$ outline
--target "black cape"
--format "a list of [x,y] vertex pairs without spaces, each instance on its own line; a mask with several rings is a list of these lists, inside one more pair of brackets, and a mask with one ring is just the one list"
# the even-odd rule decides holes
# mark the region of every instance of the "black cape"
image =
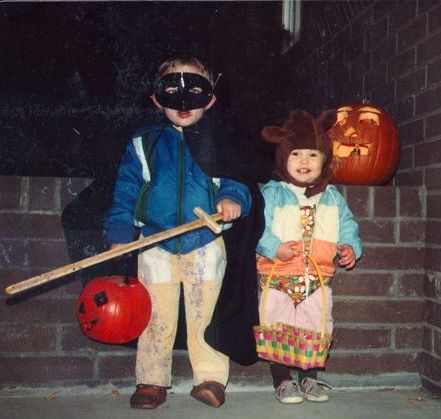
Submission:
[[249,365],[257,361],[253,331],[253,326],[258,324],[258,286],[255,255],[255,249],[264,229],[264,202],[258,186],[259,178],[262,174],[258,156],[253,154],[253,150],[243,150],[243,144],[234,141],[234,135],[216,115],[206,113],[199,123],[184,129],[184,138],[194,158],[206,173],[212,177],[227,177],[243,182],[250,190],[253,202],[249,215],[234,221],[232,228],[223,233],[227,254],[227,266],[220,294],[214,314],[205,336],[207,341],[218,350],[227,355],[234,361],[243,365]]

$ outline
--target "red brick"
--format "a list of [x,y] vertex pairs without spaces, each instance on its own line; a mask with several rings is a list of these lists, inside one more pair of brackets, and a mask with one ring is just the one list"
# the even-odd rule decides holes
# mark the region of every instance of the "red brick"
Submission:
[[369,50],[376,47],[377,43],[387,38],[388,22],[388,18],[383,19],[378,21],[373,25],[371,24],[367,29],[365,34],[366,44],[366,49]]
[[399,132],[399,137],[403,146],[411,145],[423,141],[424,137],[424,124],[422,119],[418,119],[420,120],[413,121],[407,124],[400,126],[398,130]]
[[70,263],[70,259],[67,253],[66,243],[63,241],[51,241],[47,240],[35,240],[29,242],[28,247],[28,256],[29,264],[35,268],[54,269]]
[[389,78],[394,80],[394,78],[415,68],[416,54],[416,48],[412,48],[404,52],[391,59],[388,64],[389,68]]
[[441,328],[441,302],[438,302],[440,303],[430,301],[426,301],[427,311],[427,324],[435,326],[439,328]]
[[374,69],[369,72],[365,74],[365,89],[369,91],[385,84],[386,82],[386,74],[387,76],[386,64],[382,64],[384,65],[376,67]]
[[17,301],[8,305],[4,304],[0,305],[0,318],[2,322],[7,322],[16,324],[21,323],[29,325],[41,324],[52,325],[60,323],[76,323],[75,312],[75,302],[69,299],[61,300],[50,299],[40,296],[34,296],[34,297]]
[[356,349],[358,348],[363,349],[386,348],[391,348],[391,330],[383,328],[374,328],[370,329],[366,328],[355,328],[337,327],[334,329],[333,340],[333,350],[344,349]]
[[416,354],[408,353],[369,353],[347,354],[338,354],[332,351],[327,365],[326,372],[331,373],[362,375],[371,375],[392,373],[405,372],[419,372],[420,360]]
[[441,132],[440,124],[441,122],[441,114],[436,114],[426,118],[425,131],[425,138],[428,139],[438,136]]
[[425,1],[418,2],[418,15],[420,15],[424,13],[430,9],[434,6],[439,4],[438,0],[423,0]]
[[78,323],[73,326],[64,326],[62,331],[61,346],[63,351],[67,351],[92,350],[96,352],[114,352],[123,350],[127,350],[131,346],[112,344],[108,344],[96,341],[89,338],[81,332],[80,327]]
[[434,1],[424,0],[426,1],[417,2],[420,3],[420,7],[426,6],[427,7],[433,6],[435,4],[439,6],[429,11],[428,15],[429,17],[429,33],[440,30],[439,29],[439,23],[441,20],[441,6],[439,5],[439,1]]
[[360,231],[360,235],[364,243],[391,243],[395,242],[395,221],[359,220]]
[[423,295],[424,279],[424,275],[415,273],[413,274],[402,274],[399,276],[395,294],[400,297],[422,297]]
[[351,61],[355,59],[357,57],[364,52],[364,38],[363,36],[359,36],[359,37],[353,40],[346,46],[345,51],[345,55],[346,61]]
[[434,330],[434,350],[436,356],[441,357],[441,332],[437,330]]
[[[441,91],[441,87],[437,87],[420,94],[416,96],[416,105],[415,109],[416,115],[420,115],[424,113],[430,112],[434,109],[439,109],[441,106],[441,96],[440,98]],[[438,48],[441,46],[441,36],[438,36],[437,42],[439,43]],[[420,51],[418,48],[418,54]]]
[[441,382],[441,359],[439,359],[430,354],[424,353],[424,351],[421,355],[421,365],[422,363],[421,373],[425,376],[436,382]]
[[430,218],[441,218],[441,195],[432,195],[428,194],[426,203],[427,209],[427,217]]
[[426,186],[428,190],[434,190],[441,189],[441,168],[428,168],[425,170],[426,174]]
[[412,170],[404,172],[397,173],[395,176],[395,182],[397,186],[419,186],[423,185],[423,170],[419,169],[414,169],[416,170]]
[[396,188],[392,187],[374,187],[374,217],[395,217],[397,213],[396,204]]
[[396,45],[395,39],[384,39],[378,43],[376,47],[373,51],[373,57],[375,57],[375,65],[380,65],[384,63],[389,61],[390,58],[396,56],[396,48],[395,43]]
[[332,282],[332,287],[335,295],[344,296],[388,296],[392,295],[392,292],[394,280],[392,274],[386,273],[371,274],[359,273],[356,268],[353,272],[349,273],[342,271],[338,271]]
[[411,147],[405,147],[401,149],[401,153],[399,166],[398,171],[405,169],[409,169],[413,167],[413,148]]
[[441,81],[441,60],[438,60],[428,65],[428,87],[431,87]]
[[414,170],[409,170],[405,172],[400,172],[395,175],[395,184],[398,186],[419,186],[423,185],[423,170],[421,169],[416,169]]
[[27,246],[25,242],[20,240],[0,240],[0,247],[1,250],[0,255],[0,265],[5,268],[8,266],[27,266],[27,257],[26,259],[27,251],[26,252]]
[[400,188],[400,215],[410,217],[421,217],[422,213],[423,202],[424,198],[422,190],[419,188],[411,187],[406,188]]
[[60,221],[60,217],[57,215],[35,214],[0,214],[0,224],[2,227],[1,235],[5,238],[39,238],[43,237],[51,239],[62,239],[64,236]]
[[16,176],[0,176],[0,200],[2,209],[19,209],[20,207],[21,179],[23,178]]
[[420,144],[415,146],[415,164],[418,166],[427,166],[433,164],[439,163],[441,160],[441,140],[437,140],[439,141],[435,141],[428,143]]
[[424,311],[424,304],[422,301],[408,300],[394,300],[384,301],[372,300],[342,301],[335,299],[334,304],[334,311],[333,313],[334,319],[340,323],[376,323],[381,324],[398,323],[417,323],[423,321]]
[[433,221],[429,220],[427,221],[426,234],[426,240],[427,244],[432,245],[441,245],[441,221]]
[[365,186],[351,186],[347,188],[347,201],[349,206],[355,217],[367,217],[369,214],[369,188]]
[[403,99],[411,95],[415,95],[420,92],[425,88],[425,69],[420,69],[397,80],[397,100]]
[[427,20],[425,15],[414,21],[398,33],[398,50],[401,51],[406,49],[414,45],[423,40],[426,36]]
[[425,221],[401,221],[400,224],[400,232],[399,236],[400,242],[411,242],[415,243],[420,242],[424,242],[425,238]]
[[424,269],[424,248],[402,247],[395,246],[393,247],[371,247],[365,246],[363,250],[363,256],[358,262],[358,267],[365,269],[382,269],[409,270]]
[[[351,78],[358,79],[362,77],[371,67],[371,55],[369,51],[368,53],[362,54],[355,58],[351,63]],[[341,70],[341,66],[345,59],[339,55],[339,60],[336,59],[332,61],[333,67],[330,66],[329,70],[337,72],[338,75]],[[384,72],[383,82],[378,84],[381,84],[385,82],[385,74]],[[343,50],[341,53],[343,54]]]
[[109,355],[108,354],[100,356],[98,360],[98,374],[101,379],[109,379],[107,380],[120,379],[130,377],[134,377],[135,371],[135,359],[136,361],[135,351],[132,350],[131,353],[121,355],[117,354]]
[[426,326],[423,327],[422,347],[425,351],[432,352],[433,350],[433,329]]
[[422,343],[423,332],[422,328],[410,327],[408,328],[397,328],[395,332],[395,347],[398,349],[421,349]]
[[[435,57],[441,55],[441,34],[439,33],[433,36],[425,41],[420,43],[417,47],[417,65],[419,66],[427,61],[429,61]],[[436,108],[437,106],[433,107]]]
[[425,296],[432,299],[441,300],[441,275],[440,273],[436,274],[438,275],[432,274],[425,275],[424,280],[424,285],[423,287]]
[[372,101],[375,103],[380,103],[384,106],[388,105],[394,102],[395,96],[395,84],[391,82],[383,85],[379,87],[372,91],[371,96],[372,94]]
[[57,384],[65,386],[72,382],[83,384],[94,377],[94,361],[88,357],[79,356],[73,357],[63,355],[61,356],[33,357],[10,357],[0,358],[0,369],[2,372],[2,376],[1,380],[3,385],[28,387],[26,386],[44,386]]
[[56,198],[56,178],[36,177],[31,177],[29,181],[29,210],[40,210],[55,211],[59,210],[58,205]]
[[429,270],[440,272],[441,270],[441,249],[437,249],[428,247],[427,249],[426,247],[426,259],[425,268]]
[[25,326],[8,326],[7,328],[3,327],[0,328],[0,333],[2,337],[0,344],[0,352],[43,352],[54,351],[56,348],[56,331],[54,327],[40,326],[29,327]]
[[404,2],[391,12],[389,23],[389,30],[392,32],[405,25],[416,16],[416,9],[417,1],[411,1],[409,2]]

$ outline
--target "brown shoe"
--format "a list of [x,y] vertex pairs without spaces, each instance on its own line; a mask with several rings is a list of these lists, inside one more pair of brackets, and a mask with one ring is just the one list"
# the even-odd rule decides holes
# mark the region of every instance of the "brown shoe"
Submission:
[[130,399],[130,405],[132,408],[149,409],[154,409],[158,406],[166,401],[167,391],[166,387],[160,386],[141,384],[136,385],[136,390],[133,394]]
[[191,396],[200,401],[208,405],[216,408],[222,405],[225,401],[225,386],[217,382],[213,381],[206,381],[194,387],[191,392]]

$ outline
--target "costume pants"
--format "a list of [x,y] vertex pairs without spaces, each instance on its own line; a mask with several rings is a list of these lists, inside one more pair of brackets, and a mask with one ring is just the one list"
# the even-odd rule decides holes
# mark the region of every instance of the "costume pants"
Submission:
[[138,266],[140,280],[146,287],[152,299],[152,315],[149,325],[139,338],[136,363],[136,376],[137,384],[149,384],[170,387],[171,382],[172,353],[178,324],[180,284],[183,284],[187,331],[187,344],[195,385],[211,380],[226,384],[228,379],[229,365],[228,357],[214,349],[205,342],[204,333],[211,320],[221,287],[226,265],[226,256],[223,240],[219,238],[213,242],[188,254],[182,255],[173,255],[157,247],[148,250],[140,255]]
[[[274,289],[267,289],[268,294],[265,307],[262,307],[262,299],[260,302],[260,316],[264,318],[265,323],[282,322],[290,324],[294,326],[310,329],[321,332],[323,307],[322,298],[322,289],[318,289],[301,303],[295,306],[291,298],[282,292]],[[274,387],[277,388],[283,381],[292,380],[291,372],[292,368],[284,364],[270,363],[270,370],[272,377]],[[326,297],[326,332],[332,335],[333,327],[332,308],[333,304],[332,297],[332,289],[329,287],[325,287]],[[304,378],[308,377],[316,379],[318,374],[318,369],[301,370],[303,369],[293,368],[298,371],[298,382],[301,383]],[[264,308],[264,313],[261,312]]]

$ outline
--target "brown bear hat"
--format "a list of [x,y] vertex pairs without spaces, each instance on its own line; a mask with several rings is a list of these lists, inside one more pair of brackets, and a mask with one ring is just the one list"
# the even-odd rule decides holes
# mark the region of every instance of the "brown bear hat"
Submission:
[[[332,147],[331,142],[326,132],[336,121],[336,111],[330,110],[322,113],[319,117],[315,119],[307,112],[299,109],[294,109],[281,127],[277,126],[267,126],[263,128],[261,134],[265,141],[277,144],[275,159],[275,164],[274,175],[280,180],[302,187],[306,187],[305,194],[307,198],[324,191],[329,181],[329,169],[332,158]],[[312,149],[321,151],[325,155],[325,159],[321,174],[317,180],[312,184],[306,184],[297,181],[288,173],[287,166],[287,161],[290,154],[293,149]]]

